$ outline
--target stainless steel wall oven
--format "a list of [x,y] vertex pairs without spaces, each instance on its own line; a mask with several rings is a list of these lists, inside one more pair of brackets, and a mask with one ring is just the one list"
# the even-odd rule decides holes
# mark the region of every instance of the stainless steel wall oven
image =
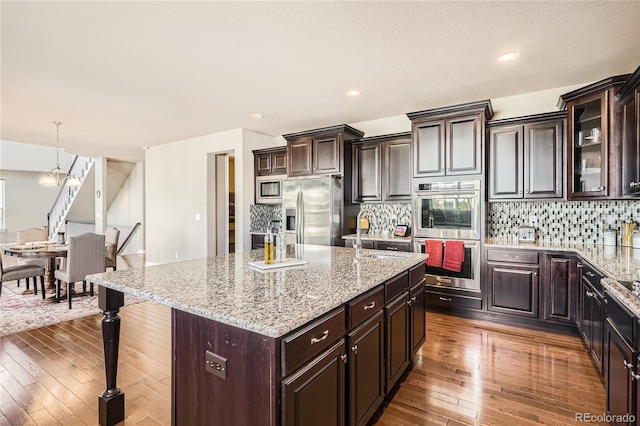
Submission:
[[[480,241],[473,241],[467,240],[462,243],[464,243],[464,260],[461,266],[460,272],[453,271],[439,267],[426,265],[426,285],[453,287],[480,292]],[[426,253],[426,249],[425,238],[414,238],[414,252]],[[442,240],[443,243],[448,240]]]

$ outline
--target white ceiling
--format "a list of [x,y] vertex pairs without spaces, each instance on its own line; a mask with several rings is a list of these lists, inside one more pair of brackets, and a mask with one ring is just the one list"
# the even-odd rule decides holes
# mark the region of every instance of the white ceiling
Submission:
[[[365,121],[469,101],[507,96],[582,83],[633,71],[640,63],[640,1],[492,2],[313,2],[67,1],[1,1],[1,139],[44,145],[55,145],[55,120],[62,121],[60,139],[67,152],[135,161],[143,159],[143,147],[241,127],[275,136],[324,126]],[[518,50],[522,57],[510,63],[498,63],[497,56],[507,50]],[[345,97],[345,91],[354,88],[363,92],[360,97]],[[251,112],[264,114],[262,121],[249,118]]]

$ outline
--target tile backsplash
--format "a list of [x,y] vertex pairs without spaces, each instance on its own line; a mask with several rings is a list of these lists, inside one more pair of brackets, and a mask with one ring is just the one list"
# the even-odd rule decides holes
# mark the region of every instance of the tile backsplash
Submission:
[[281,205],[279,204],[272,205],[260,204],[250,205],[250,232],[265,232],[270,225],[272,220],[282,220]]
[[373,232],[378,233],[383,233],[385,230],[392,234],[395,229],[395,224],[391,221],[394,216],[397,218],[396,224],[402,224],[412,226],[412,213],[411,202],[407,202],[405,203],[362,203],[360,207],[362,209],[367,208],[374,212],[376,219],[369,224],[373,227]]
[[590,244],[602,244],[603,240],[604,230],[611,227],[618,231],[618,245],[621,240],[621,223],[629,221],[637,223],[640,219],[640,201],[563,201],[561,202],[511,202],[489,203],[487,210],[488,215],[487,234],[488,238],[516,238],[518,226],[529,226],[529,216],[536,216],[538,224],[534,226],[536,230],[537,238],[544,241],[572,242]]

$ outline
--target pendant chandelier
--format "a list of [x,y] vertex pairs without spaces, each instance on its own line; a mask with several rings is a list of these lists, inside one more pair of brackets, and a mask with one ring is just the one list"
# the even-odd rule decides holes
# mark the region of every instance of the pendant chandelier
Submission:
[[39,184],[46,186],[60,186],[66,184],[69,186],[76,186],[80,185],[79,179],[75,176],[66,172],[60,168],[59,159],[59,126],[64,123],[55,121],[54,122],[57,128],[56,145],[56,167],[53,169],[45,176],[40,179]]

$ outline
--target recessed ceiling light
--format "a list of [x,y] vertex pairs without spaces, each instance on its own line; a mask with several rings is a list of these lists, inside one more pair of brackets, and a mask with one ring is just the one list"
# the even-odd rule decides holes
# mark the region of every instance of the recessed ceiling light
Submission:
[[516,52],[511,51],[503,54],[498,58],[498,60],[503,62],[510,61],[515,59],[520,55]]
[[348,96],[357,96],[361,94],[361,92],[357,90],[350,90],[346,92],[347,97]]
[[249,117],[256,119],[261,119],[265,117],[262,114],[254,113],[249,115],[251,116]]

